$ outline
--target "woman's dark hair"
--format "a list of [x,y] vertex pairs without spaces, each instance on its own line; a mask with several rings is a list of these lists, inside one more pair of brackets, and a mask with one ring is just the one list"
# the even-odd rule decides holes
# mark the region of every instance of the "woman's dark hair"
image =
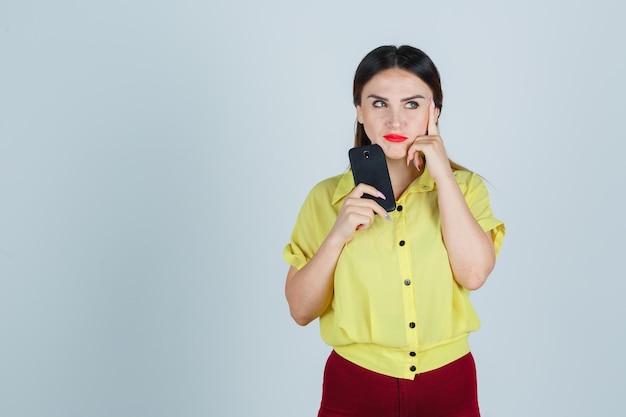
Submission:
[[[391,45],[387,46],[381,46],[368,53],[359,64],[355,73],[353,88],[353,102],[355,106],[361,105],[361,97],[364,86],[370,79],[380,72],[392,68],[399,68],[410,72],[414,74],[428,85],[432,92],[435,105],[441,111],[443,103],[443,95],[439,73],[433,61],[421,50],[407,45],[399,46]],[[354,146],[359,146],[371,144],[363,125],[357,121]],[[450,161],[452,168],[467,170],[454,162]]]

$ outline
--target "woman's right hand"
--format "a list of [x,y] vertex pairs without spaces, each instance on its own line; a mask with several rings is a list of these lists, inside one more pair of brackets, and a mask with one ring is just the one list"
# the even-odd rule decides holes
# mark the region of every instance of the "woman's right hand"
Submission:
[[350,241],[358,230],[368,229],[374,220],[376,214],[387,220],[391,220],[384,208],[379,205],[376,201],[368,198],[361,198],[365,194],[386,199],[382,193],[372,186],[361,183],[354,188],[346,197],[334,225],[328,236],[333,236],[345,243]]

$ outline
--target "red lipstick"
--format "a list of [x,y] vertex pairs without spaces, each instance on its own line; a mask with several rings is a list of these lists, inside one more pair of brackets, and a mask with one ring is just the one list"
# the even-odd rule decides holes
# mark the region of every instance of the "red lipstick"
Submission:
[[401,135],[393,134],[390,134],[382,136],[387,140],[393,142],[402,142],[408,139],[407,137]]

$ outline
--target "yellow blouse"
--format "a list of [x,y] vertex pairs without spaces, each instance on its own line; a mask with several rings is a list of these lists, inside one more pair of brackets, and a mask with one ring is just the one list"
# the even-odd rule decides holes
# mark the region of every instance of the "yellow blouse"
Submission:
[[[480,322],[469,300],[470,292],[454,280],[442,236],[436,186],[426,167],[425,172],[410,185],[397,202],[397,209],[390,213],[391,222],[376,216],[370,229],[358,231],[344,247],[337,264],[334,277],[334,295],[330,306],[320,317],[321,337],[339,354],[350,361],[375,372],[399,378],[413,379],[416,374],[438,368],[455,360],[469,352],[468,335],[479,328]],[[354,187],[352,172],[347,173],[321,181],[310,192],[301,209],[289,244],[284,248],[283,257],[291,265],[299,270],[313,257],[334,224],[345,197]],[[454,175],[475,218],[485,231],[491,230],[497,256],[505,234],[505,224],[493,217],[486,187],[478,175],[465,171],[455,171]]]

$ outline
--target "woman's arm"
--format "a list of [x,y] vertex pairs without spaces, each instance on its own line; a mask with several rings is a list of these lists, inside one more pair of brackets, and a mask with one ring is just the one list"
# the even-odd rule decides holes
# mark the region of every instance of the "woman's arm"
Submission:
[[336,264],[345,243],[328,237],[320,247],[318,251],[314,256],[300,271],[291,265],[287,274],[285,291],[289,306],[291,315],[298,325],[305,326],[323,313],[331,302],[333,290],[333,277]]
[[299,270],[292,266],[288,271],[285,288],[285,292],[292,317],[300,325],[306,325],[321,315],[328,307],[332,299],[335,267],[345,244],[351,240],[356,231],[366,229],[373,223],[375,214],[385,218],[389,219],[385,210],[373,200],[361,198],[366,193],[375,196],[384,197],[377,189],[365,184],[359,184],[346,198],[333,227],[311,260]]
[[424,153],[431,174],[437,186],[438,200],[443,239],[448,252],[449,261],[456,281],[465,288],[472,290],[480,288],[484,283],[495,265],[495,251],[490,230],[485,233],[473,216],[457,183],[453,173],[437,125],[438,111],[431,100],[428,127],[428,135],[417,138],[407,153],[407,165],[414,159],[419,170],[419,152]]
[[443,238],[448,254],[449,259],[455,279],[462,286],[470,290],[475,290],[481,287],[494,267],[496,258],[491,232],[485,232],[474,218],[456,181],[451,171],[449,176],[437,182],[438,200]]

